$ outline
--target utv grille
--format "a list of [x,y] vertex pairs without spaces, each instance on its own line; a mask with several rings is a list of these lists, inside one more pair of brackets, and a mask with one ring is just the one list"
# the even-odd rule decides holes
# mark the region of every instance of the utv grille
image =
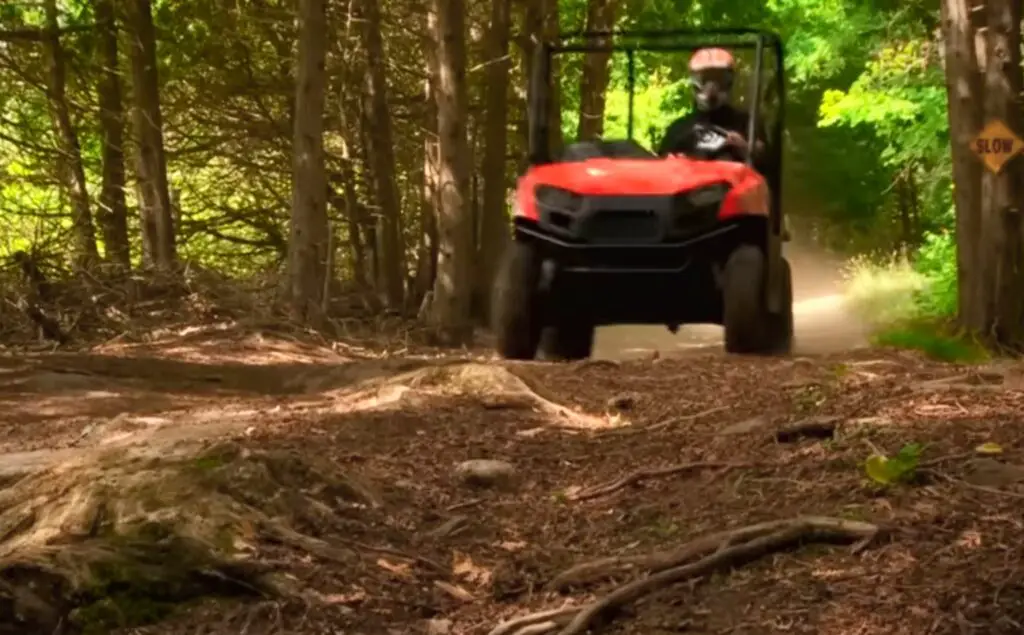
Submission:
[[660,241],[662,232],[661,221],[658,214],[653,210],[602,210],[589,217],[583,230],[584,238],[590,242],[606,244],[640,244]]

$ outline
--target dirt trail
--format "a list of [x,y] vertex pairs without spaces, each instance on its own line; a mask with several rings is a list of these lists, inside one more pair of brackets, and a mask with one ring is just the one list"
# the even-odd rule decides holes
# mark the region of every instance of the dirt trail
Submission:
[[[866,327],[845,307],[841,286],[842,260],[806,247],[790,247],[786,254],[793,266],[795,305],[795,354],[814,354],[835,353],[862,347],[867,344]],[[624,359],[648,357],[655,351],[663,355],[685,354],[696,349],[721,347],[722,328],[714,325],[695,325],[683,327],[678,334],[671,334],[664,326],[640,326],[624,325],[599,329],[595,345],[595,356],[604,359]]]
[[[0,633],[192,634],[198,632],[311,635],[324,633],[486,635],[616,633],[953,635],[1019,633],[1024,619],[1019,509],[1024,473],[1024,373],[1015,366],[958,368],[926,362],[913,355],[866,350],[786,359],[745,359],[702,350],[677,359],[500,364],[483,357],[387,357],[260,335],[224,340],[207,334],[144,346],[105,347],[89,355],[46,355],[3,359],[0,368],[0,506]],[[873,452],[893,457],[911,441],[928,445],[904,483],[883,487],[866,483],[863,462]],[[538,611],[550,612],[516,628],[497,625]],[[618,602],[623,610],[604,612],[596,602]]]

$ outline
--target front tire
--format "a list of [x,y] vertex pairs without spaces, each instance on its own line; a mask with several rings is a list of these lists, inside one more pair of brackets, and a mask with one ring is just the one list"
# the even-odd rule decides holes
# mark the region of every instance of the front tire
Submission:
[[765,257],[763,251],[752,245],[740,245],[730,255],[724,268],[722,289],[723,303],[723,323],[725,334],[725,349],[727,353],[742,354],[756,354],[764,352],[767,347],[768,334],[767,313],[763,299],[763,287],[765,275]]
[[541,349],[544,355],[545,359],[553,361],[572,361],[589,358],[592,353],[595,334],[595,326],[578,319],[563,319],[543,330],[541,341]]
[[779,314],[769,313],[764,297],[764,287],[766,276],[766,258],[762,249],[749,245],[742,245],[733,251],[726,264],[723,279],[723,299],[725,338],[725,348],[727,352],[736,354],[773,355],[788,354],[792,347],[794,326],[793,309],[792,276],[789,262],[781,258],[780,290],[782,310]]
[[541,335],[540,299],[538,289],[541,267],[541,259],[535,247],[531,243],[515,240],[506,250],[495,281],[492,299],[492,327],[496,337],[496,351],[503,359],[530,360],[535,358]]

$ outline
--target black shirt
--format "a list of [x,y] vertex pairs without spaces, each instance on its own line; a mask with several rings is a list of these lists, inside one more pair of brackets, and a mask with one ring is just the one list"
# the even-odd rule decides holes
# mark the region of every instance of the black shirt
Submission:
[[[671,153],[691,154],[695,149],[697,138],[694,128],[696,124],[709,124],[741,134],[745,139],[748,135],[749,113],[730,106],[724,106],[711,112],[695,111],[676,120],[668,127],[658,149],[658,153],[661,157]],[[755,130],[756,139],[765,142],[764,128],[757,122]]]

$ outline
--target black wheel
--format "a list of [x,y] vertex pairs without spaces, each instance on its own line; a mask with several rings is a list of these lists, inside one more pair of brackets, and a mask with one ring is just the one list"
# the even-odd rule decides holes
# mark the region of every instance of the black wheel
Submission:
[[538,288],[541,266],[540,258],[532,244],[515,240],[506,250],[493,287],[492,306],[492,327],[496,337],[496,351],[502,357],[508,359],[529,360],[535,357],[540,340],[541,330],[540,301]]
[[794,330],[792,272],[789,262],[783,258],[781,262],[782,271],[780,275],[782,312],[778,314],[771,314],[767,315],[768,325],[768,345],[770,354],[785,355],[792,351]]
[[765,273],[765,255],[759,248],[749,245],[741,245],[731,253],[725,265],[722,290],[723,302],[723,323],[725,334],[725,349],[728,353],[745,354],[758,354],[766,351],[768,347],[769,333],[768,317],[763,300],[763,284]]
[[578,319],[570,319],[562,318],[557,323],[543,329],[540,346],[545,359],[556,361],[571,361],[589,358],[593,348],[595,330],[595,326]]

